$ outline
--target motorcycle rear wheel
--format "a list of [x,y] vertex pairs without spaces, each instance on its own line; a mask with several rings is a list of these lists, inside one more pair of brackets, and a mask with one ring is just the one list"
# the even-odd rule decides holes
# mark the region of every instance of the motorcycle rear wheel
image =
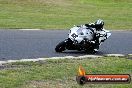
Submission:
[[89,47],[91,48],[85,50],[86,53],[91,54],[95,54],[97,52],[93,50],[95,49],[93,47]]

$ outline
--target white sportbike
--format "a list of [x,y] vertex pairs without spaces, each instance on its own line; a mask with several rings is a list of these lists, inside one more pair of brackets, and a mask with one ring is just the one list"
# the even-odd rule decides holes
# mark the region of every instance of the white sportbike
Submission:
[[98,36],[99,40],[99,46],[107,39],[111,36],[111,35],[110,31],[103,29],[100,31],[96,31],[96,29],[89,27],[84,26],[86,25],[83,25],[79,26],[75,26],[71,28],[68,35],[69,35],[69,37],[63,41],[58,44],[55,49],[56,52],[62,52],[66,50],[77,50],[81,51],[83,50],[87,52],[88,53],[95,53],[94,48],[95,44],[94,37],[97,36]]

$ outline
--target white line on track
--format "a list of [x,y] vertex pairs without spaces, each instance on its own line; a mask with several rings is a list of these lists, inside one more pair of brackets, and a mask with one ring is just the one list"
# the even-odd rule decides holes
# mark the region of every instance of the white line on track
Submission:
[[30,59],[26,59],[14,60],[0,61],[0,65],[8,63],[19,62],[26,62],[33,61],[33,62],[45,60],[52,59],[72,59],[70,58],[75,59],[89,58],[97,58],[105,56],[109,56],[122,57],[129,55],[132,55],[132,54],[122,55],[124,54],[106,54],[104,55],[85,55],[76,57],[72,56],[58,57],[54,57],[44,58]]
[[127,55],[121,54],[106,54],[103,56],[117,56],[118,57],[125,56]]

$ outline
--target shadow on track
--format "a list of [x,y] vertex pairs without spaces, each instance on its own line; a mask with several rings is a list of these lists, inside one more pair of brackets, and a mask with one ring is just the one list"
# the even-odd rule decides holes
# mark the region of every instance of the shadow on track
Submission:
[[103,55],[105,53],[100,51],[99,51],[94,54],[91,54],[84,51],[80,51],[72,50],[67,50],[65,51],[60,53],[60,54],[63,53],[62,54],[75,55]]

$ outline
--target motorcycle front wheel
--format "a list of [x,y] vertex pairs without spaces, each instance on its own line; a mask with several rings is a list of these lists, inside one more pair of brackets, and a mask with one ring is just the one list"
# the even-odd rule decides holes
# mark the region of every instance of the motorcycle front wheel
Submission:
[[66,50],[66,43],[67,42],[63,41],[61,42],[56,46],[55,51],[57,52],[61,52],[65,50]]

